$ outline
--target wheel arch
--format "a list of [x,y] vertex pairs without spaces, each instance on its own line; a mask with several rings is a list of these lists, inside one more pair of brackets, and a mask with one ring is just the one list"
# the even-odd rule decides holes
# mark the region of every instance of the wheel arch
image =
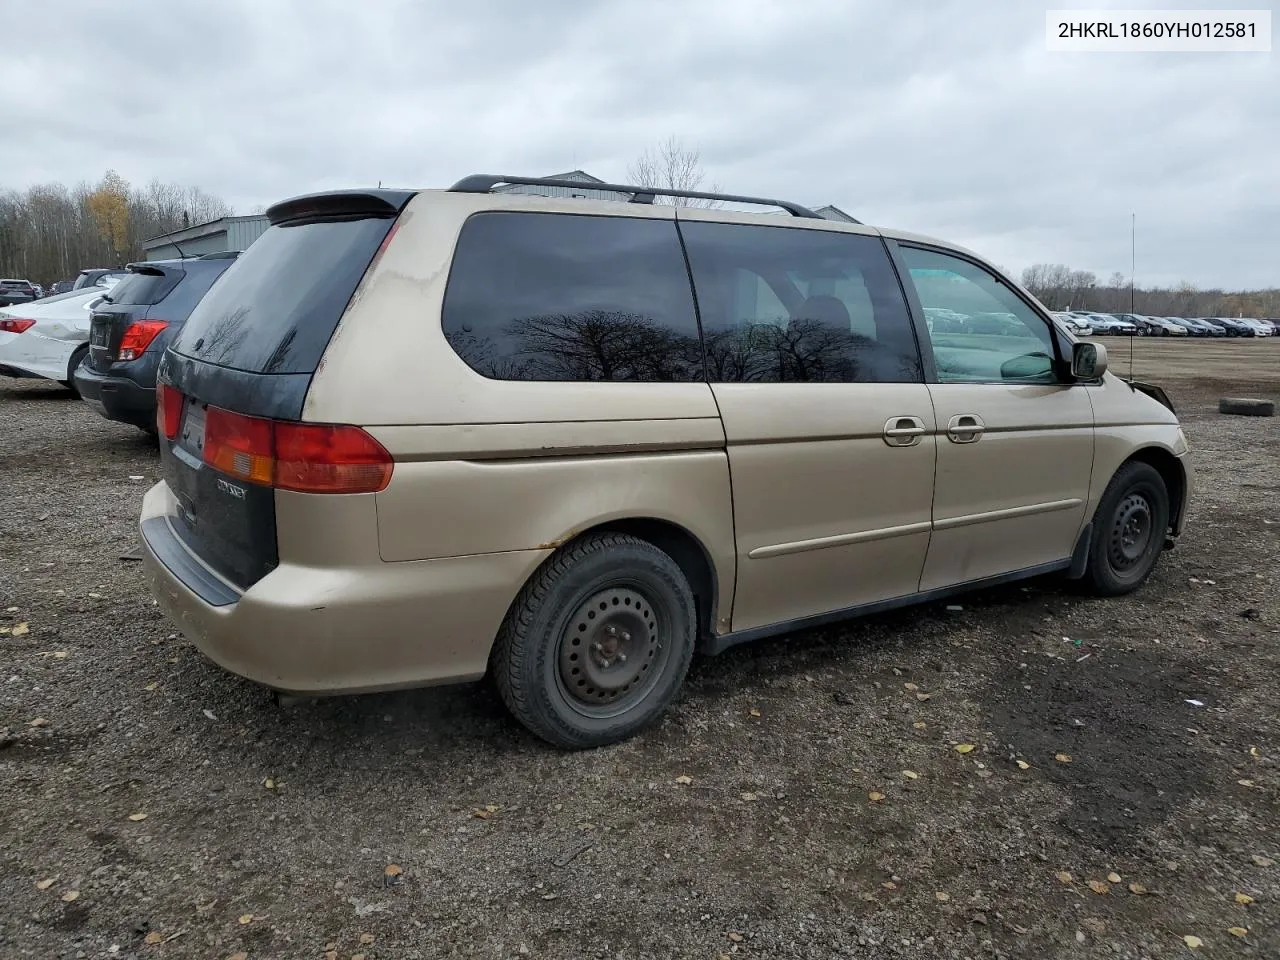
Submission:
[[690,530],[672,521],[650,517],[627,517],[607,520],[580,531],[561,545],[566,545],[588,535],[606,532],[625,534],[647,542],[668,554],[684,572],[694,594],[697,608],[699,644],[703,644],[711,634],[719,606],[719,581],[710,551]]
[[1169,510],[1170,528],[1175,536],[1181,533],[1183,524],[1187,495],[1188,478],[1183,464],[1180,458],[1162,446],[1147,446],[1136,451],[1117,467],[1117,472],[1130,462],[1143,462],[1157,470],[1164,482],[1170,498]]
[[66,382],[74,387],[74,375],[76,370],[88,354],[90,348],[88,342],[86,342],[77,346],[73,351],[68,360],[67,375]]

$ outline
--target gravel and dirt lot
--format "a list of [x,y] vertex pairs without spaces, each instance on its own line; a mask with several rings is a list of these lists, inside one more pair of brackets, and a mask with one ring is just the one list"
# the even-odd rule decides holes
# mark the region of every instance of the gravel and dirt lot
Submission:
[[[1166,385],[1184,420],[1198,473],[1186,535],[1136,596],[1107,601],[1084,598],[1054,579],[1016,585],[938,604],[749,646],[696,663],[685,692],[660,727],[623,746],[572,755],[548,749],[517,727],[485,684],[276,706],[261,689],[221,672],[179,638],[154,607],[132,553],[141,494],[156,478],[156,452],[135,429],[107,423],[56,385],[0,380],[0,958],[317,958],[659,958],[1280,957],[1280,420],[1219,416],[1219,396],[1280,396],[1280,341],[1144,341],[1136,344],[1139,377]],[[1111,339],[1113,369],[1127,370],[1127,345]]]

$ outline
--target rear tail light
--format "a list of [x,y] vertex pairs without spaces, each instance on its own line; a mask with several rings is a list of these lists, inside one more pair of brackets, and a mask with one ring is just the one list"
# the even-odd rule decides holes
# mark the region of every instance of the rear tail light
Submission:
[[383,490],[390,481],[394,461],[384,447],[364,430],[355,426],[278,421],[242,415],[210,406],[206,412],[203,458],[217,470],[244,481],[287,490],[310,493],[365,493]]
[[282,489],[317,493],[372,492],[384,489],[389,482],[393,465],[391,456],[379,442],[357,426],[293,423],[275,423],[275,487]]
[[169,440],[173,440],[177,437],[180,425],[182,410],[182,394],[174,387],[166,383],[159,383],[157,390],[157,426],[162,435]]
[[162,320],[145,319],[131,323],[125,332],[121,341],[118,352],[118,361],[131,361],[142,355],[157,335],[167,327],[168,323]]
[[19,334],[24,332],[36,323],[34,319],[0,318],[0,332],[5,332]]
[[204,459],[217,470],[247,481],[270,486],[273,479],[274,442],[272,421],[233,413],[209,406],[206,413],[204,447]]

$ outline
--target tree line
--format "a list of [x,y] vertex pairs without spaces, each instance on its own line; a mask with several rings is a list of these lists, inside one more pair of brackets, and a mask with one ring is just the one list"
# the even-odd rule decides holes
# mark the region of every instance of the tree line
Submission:
[[1186,281],[1172,288],[1150,287],[1135,287],[1132,292],[1132,309],[1129,281],[1117,271],[1102,284],[1093,272],[1074,270],[1062,264],[1037,264],[1023,270],[1022,285],[1051,310],[1085,310],[1106,313],[1134,313],[1145,316],[1222,317],[1280,317],[1280,288],[1232,292],[1219,289],[1199,289]]
[[47,286],[59,280],[73,279],[82,268],[121,266],[131,261],[144,259],[142,241],[165,233],[232,214],[230,203],[199,188],[153,180],[142,188],[131,185],[115,171],[109,170],[97,184],[83,182],[73,187],[60,183],[41,184],[24,190],[0,189],[0,276],[27,279]]

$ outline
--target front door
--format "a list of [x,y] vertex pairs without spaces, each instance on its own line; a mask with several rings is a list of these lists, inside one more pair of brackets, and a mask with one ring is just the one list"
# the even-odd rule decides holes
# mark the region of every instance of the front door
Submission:
[[929,590],[1053,564],[1069,558],[1084,523],[1093,461],[1093,411],[1086,387],[1059,379],[1055,339],[1049,321],[985,266],[948,252],[903,244],[898,248],[923,309],[937,375],[929,387],[937,420],[937,466],[933,511],[933,535],[919,588]]
[[695,284],[710,378],[726,434],[733,495],[738,571],[731,627],[736,632],[915,593],[929,544],[935,456],[935,420],[902,290],[882,239],[872,232],[839,232],[803,227],[708,222],[698,210],[677,213]]

